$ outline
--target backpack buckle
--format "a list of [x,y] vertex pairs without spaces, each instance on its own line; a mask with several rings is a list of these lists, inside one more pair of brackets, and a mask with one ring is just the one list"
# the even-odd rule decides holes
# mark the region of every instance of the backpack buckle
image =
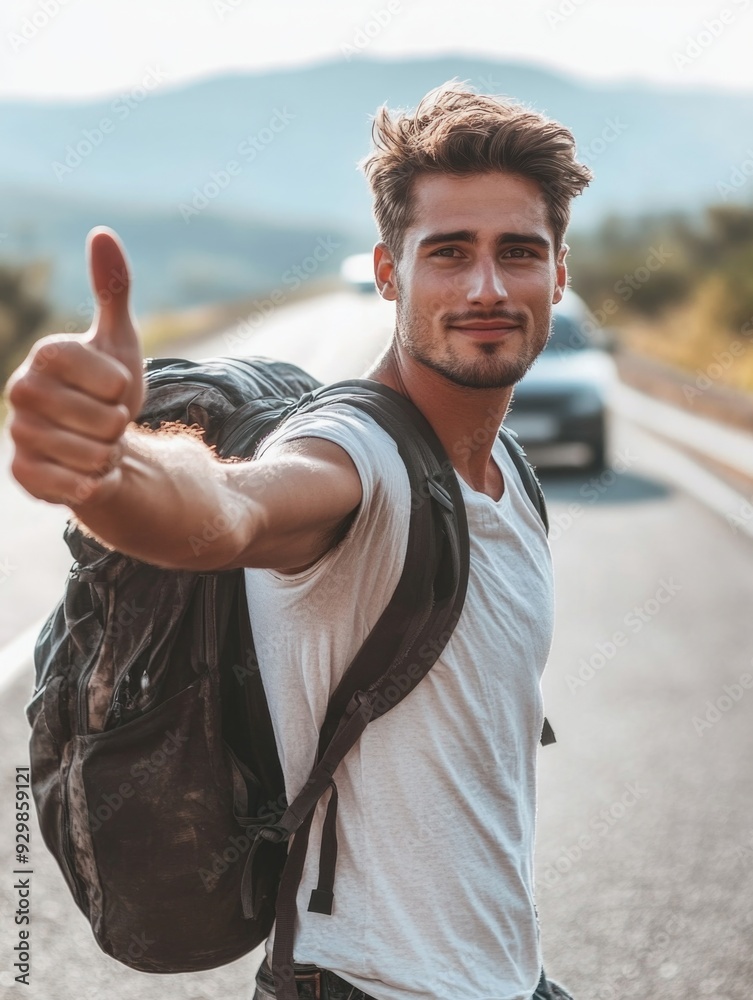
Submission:
[[452,499],[448,491],[436,480],[427,477],[427,486],[430,494],[437,502],[451,513],[454,513],[454,507]]
[[258,831],[258,836],[272,843],[280,843],[287,839],[287,832],[278,826],[261,826]]

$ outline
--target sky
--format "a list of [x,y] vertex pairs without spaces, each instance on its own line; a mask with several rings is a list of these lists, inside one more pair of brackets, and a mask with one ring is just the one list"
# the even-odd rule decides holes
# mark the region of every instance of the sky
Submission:
[[0,8],[0,100],[21,98],[75,100],[119,94],[134,86],[156,65],[170,86],[230,71],[258,71],[330,60],[370,57],[393,58],[463,52],[531,64],[593,82],[642,82],[676,88],[709,87],[753,91],[753,59],[749,56],[753,29],[753,0],[516,0],[278,0],[84,0],[4,0]]

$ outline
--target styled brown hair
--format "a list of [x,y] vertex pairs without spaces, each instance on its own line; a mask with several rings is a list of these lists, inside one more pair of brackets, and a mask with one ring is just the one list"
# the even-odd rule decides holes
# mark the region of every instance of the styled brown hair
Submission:
[[514,172],[539,182],[546,202],[548,218],[555,238],[555,255],[559,253],[570,218],[570,201],[586,187],[594,175],[589,168],[575,160],[575,138],[565,126],[534,111],[522,103],[502,97],[483,95],[454,79],[428,92],[413,111],[390,112],[385,104],[376,111],[372,126],[373,150],[359,164],[369,181],[374,197],[373,212],[380,236],[397,262],[402,254],[405,233],[412,221],[412,184],[420,174],[443,173],[458,175],[504,171]]

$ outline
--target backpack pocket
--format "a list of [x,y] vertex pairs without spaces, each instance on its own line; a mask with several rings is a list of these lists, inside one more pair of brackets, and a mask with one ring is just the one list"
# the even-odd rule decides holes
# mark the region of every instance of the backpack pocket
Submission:
[[[262,940],[269,930],[243,918],[239,891],[243,868],[242,829],[233,816],[239,793],[234,764],[222,740],[218,738],[216,687],[208,670],[188,686],[152,710],[112,730],[73,737],[65,787],[67,805],[61,822],[68,822],[77,879],[82,886],[94,935],[104,951],[133,968],[150,972],[195,971],[216,966],[246,953]],[[213,921],[205,920],[210,907]]]

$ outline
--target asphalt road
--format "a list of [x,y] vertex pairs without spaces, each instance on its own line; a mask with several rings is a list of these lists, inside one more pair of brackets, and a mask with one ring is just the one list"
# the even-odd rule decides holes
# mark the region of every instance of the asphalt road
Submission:
[[[686,492],[667,470],[666,447],[645,431],[614,417],[613,471],[597,477],[575,472],[543,473],[552,526],[550,536],[556,571],[557,617],[554,645],[543,683],[548,714],[559,742],[540,750],[537,872],[539,908],[546,968],[581,1000],[632,998],[747,1000],[753,993],[753,723],[753,542]],[[0,786],[3,801],[1,997],[37,1000],[189,1000],[250,1000],[258,954],[209,973],[162,977],[133,972],[99,952],[35,826],[32,836],[32,980],[29,988],[14,984],[9,970],[15,937],[11,800],[14,766],[27,763],[28,728],[22,711],[32,684],[30,668],[4,692],[1,714],[4,749]],[[295,360],[324,380],[359,375],[379,350],[389,326],[389,307],[374,299],[345,295],[288,309],[269,319],[255,337],[216,340],[191,349],[194,356],[247,352]],[[6,530],[0,548],[8,572],[0,590],[0,642],[38,619],[55,603],[69,560],[61,539],[62,512],[30,501],[4,479],[0,485]]]

